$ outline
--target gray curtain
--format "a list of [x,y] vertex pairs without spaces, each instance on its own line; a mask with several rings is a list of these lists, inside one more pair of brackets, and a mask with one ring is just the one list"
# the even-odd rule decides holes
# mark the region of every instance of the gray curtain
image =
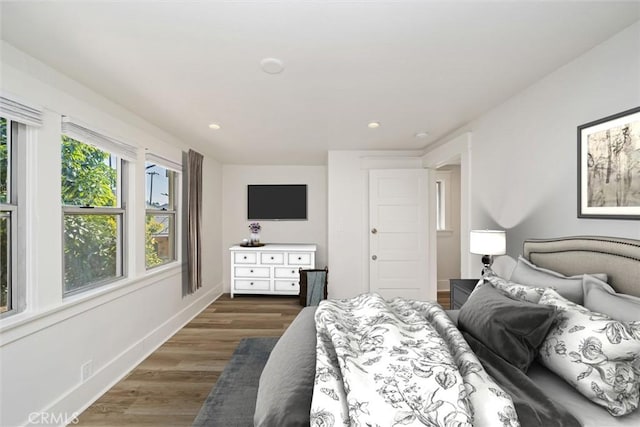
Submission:
[[187,261],[188,279],[187,294],[193,293],[202,286],[201,267],[201,247],[202,199],[202,171],[203,155],[190,149],[188,153],[187,182]]

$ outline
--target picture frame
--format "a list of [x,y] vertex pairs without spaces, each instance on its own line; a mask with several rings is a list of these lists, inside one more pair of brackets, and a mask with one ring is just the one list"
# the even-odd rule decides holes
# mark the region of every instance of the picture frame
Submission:
[[578,218],[638,220],[640,216],[640,107],[636,107],[577,127],[578,157]]

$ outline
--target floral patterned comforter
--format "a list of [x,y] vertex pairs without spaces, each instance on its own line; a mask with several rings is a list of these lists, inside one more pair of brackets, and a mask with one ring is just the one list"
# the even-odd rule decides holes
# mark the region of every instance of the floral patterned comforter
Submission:
[[339,426],[412,426],[417,425],[440,426],[519,426],[518,419],[510,396],[501,389],[486,372],[458,330],[440,306],[434,303],[408,300],[398,298],[388,301],[376,294],[364,294],[352,299],[323,301],[316,312],[317,346],[316,374],[311,409],[311,425],[324,427]]

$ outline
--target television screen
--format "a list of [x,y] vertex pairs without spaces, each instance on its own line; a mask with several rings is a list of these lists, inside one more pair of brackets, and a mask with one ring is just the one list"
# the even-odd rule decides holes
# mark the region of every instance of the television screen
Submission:
[[307,185],[248,185],[248,220],[307,220]]

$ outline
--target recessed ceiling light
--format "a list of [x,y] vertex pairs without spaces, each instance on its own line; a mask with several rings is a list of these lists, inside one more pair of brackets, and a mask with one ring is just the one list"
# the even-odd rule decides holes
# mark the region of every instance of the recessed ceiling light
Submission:
[[416,138],[425,138],[430,135],[429,134],[429,133],[425,131],[419,131],[421,132],[417,132],[414,136]]
[[372,129],[374,129],[380,127],[380,123],[375,121],[371,121],[373,122],[369,122],[367,126]]
[[209,128],[214,130],[218,130],[222,127],[219,124],[215,123],[211,123],[210,125],[209,123]]
[[263,58],[260,64],[262,69],[265,73],[272,74],[277,74],[281,73],[284,69],[284,65],[282,61],[278,59],[274,58]]

